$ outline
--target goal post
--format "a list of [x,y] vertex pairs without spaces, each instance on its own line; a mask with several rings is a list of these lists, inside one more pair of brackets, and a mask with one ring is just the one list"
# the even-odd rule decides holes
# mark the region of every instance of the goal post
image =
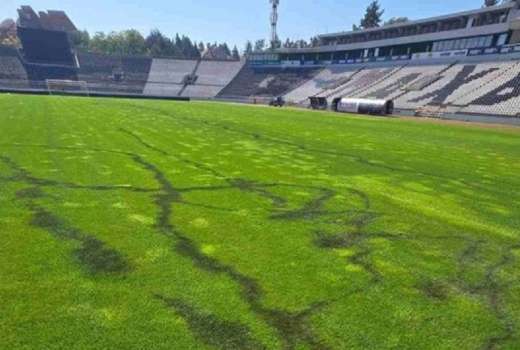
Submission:
[[69,93],[89,95],[89,90],[88,85],[86,81],[62,80],[51,79],[47,79],[46,84],[47,90],[50,95],[58,93],[58,94]]

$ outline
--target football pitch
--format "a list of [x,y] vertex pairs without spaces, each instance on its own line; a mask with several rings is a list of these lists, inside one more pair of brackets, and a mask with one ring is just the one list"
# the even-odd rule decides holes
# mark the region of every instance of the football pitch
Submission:
[[520,349],[520,129],[493,128],[332,114],[292,109],[277,109],[217,103],[153,101],[0,95],[0,349],[503,349]]

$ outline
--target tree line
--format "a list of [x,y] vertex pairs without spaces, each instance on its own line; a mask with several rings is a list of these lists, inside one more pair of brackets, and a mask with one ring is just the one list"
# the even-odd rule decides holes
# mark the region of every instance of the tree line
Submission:
[[217,50],[222,53],[228,59],[240,60],[240,54],[236,46],[231,50],[227,43],[207,43],[192,41],[188,36],[176,34],[174,38],[170,38],[156,29],[152,30],[145,38],[139,31],[132,29],[116,32],[111,32],[107,34],[102,32],[98,32],[91,36],[88,31],[80,31],[70,34],[72,43],[77,49],[110,55],[133,56],[169,57],[180,59],[200,59],[206,50]]

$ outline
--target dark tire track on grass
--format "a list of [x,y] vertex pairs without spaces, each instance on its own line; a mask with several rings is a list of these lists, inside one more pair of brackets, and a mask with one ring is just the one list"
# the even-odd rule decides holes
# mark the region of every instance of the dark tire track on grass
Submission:
[[[286,199],[280,196],[278,196],[266,190],[269,185],[261,185],[253,181],[239,178],[230,178],[215,169],[200,162],[194,161],[178,155],[170,153],[160,148],[153,145],[146,141],[140,136],[134,132],[121,128],[120,127],[119,131],[135,139],[139,143],[146,148],[164,156],[171,157],[186,164],[193,166],[199,170],[206,172],[214,176],[218,180],[223,180],[230,186],[228,187],[224,186],[217,189],[229,189],[233,188],[245,192],[255,193],[271,201],[274,206],[278,207],[282,207],[286,205]],[[203,188],[201,186],[200,190],[209,190],[209,187]],[[188,190],[179,189],[180,192],[185,192]]]
[[294,210],[277,213],[271,216],[272,219],[285,220],[312,219],[322,215],[324,212],[323,208],[325,204],[337,194],[336,191],[326,188],[319,188],[320,193],[317,196],[306,203],[300,208]]
[[180,255],[190,259],[195,266],[210,273],[221,274],[225,275],[240,286],[242,299],[249,305],[251,310],[268,324],[275,329],[283,344],[285,349],[294,349],[298,344],[303,343],[315,350],[321,350],[330,349],[317,336],[311,328],[308,320],[314,311],[318,310],[322,303],[318,305],[312,305],[301,312],[292,312],[276,309],[271,309],[263,306],[262,301],[264,293],[257,281],[237,271],[234,267],[225,264],[212,257],[205,255],[193,241],[171,222],[173,203],[182,203],[181,192],[175,188],[167,179],[165,175],[154,165],[146,161],[141,156],[135,156],[134,161],[151,173],[162,189],[154,195],[158,211],[156,218],[156,226],[159,231],[175,240],[174,251]]
[[69,224],[64,220],[46,209],[37,203],[38,199],[48,197],[42,189],[43,186],[64,186],[62,184],[37,178],[33,176],[26,170],[22,168],[9,158],[5,156],[0,156],[0,160],[15,173],[11,181],[24,183],[30,186],[16,192],[16,198],[24,203],[24,204],[31,212],[32,217],[29,223],[33,226],[45,230],[57,239],[77,242],[76,243],[80,246],[73,251],[74,258],[91,274],[124,274],[131,271],[132,267],[125,257],[115,249],[108,247],[105,243],[94,236],[79,229]]
[[[373,284],[382,282],[383,277],[372,262],[371,257],[374,253],[369,241],[375,238],[379,238],[388,240],[405,239],[403,236],[399,236],[383,233],[368,233],[367,226],[378,217],[377,213],[372,212],[372,205],[370,199],[366,193],[360,190],[354,189],[347,190],[351,196],[356,198],[362,203],[360,208],[354,211],[350,210],[345,211],[335,212],[332,215],[340,217],[346,226],[351,227],[345,229],[338,233],[332,234],[324,232],[317,232],[314,242],[315,246],[322,249],[354,249],[355,251],[352,255],[347,258],[347,262],[352,265],[360,267],[364,271],[371,276],[371,283]],[[300,220],[313,219],[319,216],[325,216],[332,213],[324,208],[325,204],[336,195],[336,192],[327,188],[319,188],[320,192],[316,197],[303,204],[301,208],[272,216],[273,219],[282,220]]]
[[[232,184],[228,182],[224,185],[204,187],[204,186],[180,189],[171,188],[165,192],[160,189],[142,189],[135,192],[148,192],[155,195],[162,196],[163,200],[170,201],[180,204],[191,205],[182,201],[182,193],[187,193],[193,191],[203,191],[239,189],[245,192],[254,192],[259,189],[273,188],[280,186],[317,190],[319,194],[300,208],[289,212],[287,219],[295,220],[315,217],[321,215],[332,214],[319,208],[329,199],[317,198],[325,196],[329,189],[317,187],[275,183],[271,184],[264,184],[242,179],[226,179],[226,181],[238,181]],[[371,282],[376,283],[381,282],[381,276],[370,260],[370,256],[373,252],[368,245],[371,238],[401,239],[392,235],[374,236],[363,234],[361,238],[354,239],[348,236],[348,232],[337,234],[344,237],[329,238],[325,244],[324,234],[317,245],[327,249],[350,248],[358,250],[346,260],[351,264],[360,267],[371,276]],[[285,348],[290,349],[302,341],[308,344],[323,344],[320,340],[312,339],[312,330],[299,330],[297,335],[290,335],[292,329],[299,328],[293,325],[301,321],[300,314],[306,315],[306,310],[296,313],[277,310],[257,310],[251,309],[275,329],[284,343]],[[200,268],[217,273],[226,274],[240,285],[243,293],[255,292],[254,281],[232,269],[228,270],[217,261],[204,262],[207,257],[195,246],[193,250],[185,241],[176,248],[177,253],[199,261],[195,264]],[[156,177],[158,169],[144,161],[143,157],[134,153],[115,150],[106,150],[97,148],[71,147],[48,147],[44,145],[28,145],[32,147],[58,149],[66,151],[82,151],[111,153],[127,156],[150,172],[155,172],[154,178],[163,185],[170,182],[165,178]],[[80,189],[86,186],[71,184],[61,184],[55,181],[36,178],[26,173],[25,180],[35,181],[37,185],[53,187],[54,186],[61,186],[65,188]],[[498,343],[507,341],[509,337],[490,337],[490,350]],[[117,190],[125,188],[117,186],[90,186],[92,190]],[[368,197],[358,190],[357,194],[365,203],[365,207],[358,215],[370,208]],[[19,174],[9,179],[20,181],[21,176]],[[194,254],[186,254],[198,250],[199,256],[194,258]],[[90,246],[99,249],[99,244],[90,244]],[[182,240],[190,241],[184,236],[178,237]],[[274,201],[270,195],[263,195],[272,200],[274,206]],[[305,329],[309,329],[308,325],[298,327]],[[81,259],[81,254],[76,253],[77,259]],[[300,334],[307,334],[304,340]],[[279,211],[272,216],[280,215]],[[16,145],[16,147],[24,147],[24,145]],[[293,215],[297,213],[305,215]],[[18,168],[23,172],[23,168]],[[341,213],[331,213],[336,215]],[[359,293],[364,291],[359,289]],[[331,196],[330,192],[327,196]],[[283,218],[283,214],[279,218]]]
[[173,227],[170,221],[170,217],[172,210],[173,203],[182,203],[183,199],[181,193],[174,188],[168,180],[165,174],[161,171],[153,164],[144,160],[145,159],[135,153],[132,157],[133,160],[144,169],[151,173],[160,186],[159,191],[154,195],[155,199],[155,205],[159,208],[158,215],[156,219],[156,227],[161,230],[166,231],[172,231]]
[[466,246],[457,258],[458,262],[458,266],[457,279],[454,283],[461,291],[477,297],[485,301],[495,318],[501,323],[503,328],[501,334],[490,336],[485,342],[482,347],[483,350],[493,350],[498,349],[512,339],[517,331],[517,326],[512,317],[505,309],[504,300],[504,296],[513,283],[512,281],[505,283],[499,281],[499,274],[506,268],[512,265],[516,261],[514,252],[520,248],[520,243],[512,244],[508,244],[502,247],[497,261],[486,266],[483,278],[475,284],[466,282],[465,276],[468,272],[470,265],[478,262],[478,256],[479,252],[484,246],[486,242],[482,240],[474,240],[468,239]]
[[22,201],[31,212],[31,216],[30,225],[46,231],[58,240],[71,241],[79,245],[73,250],[72,254],[74,258],[89,274],[96,275],[102,274],[119,275],[123,275],[131,271],[132,267],[125,257],[116,250],[108,246],[102,241],[92,235],[72,226],[59,217],[37,204],[37,199],[45,197],[45,193],[38,187],[28,187],[17,192],[16,196],[18,200]]
[[[170,118],[189,124],[197,123],[208,127],[217,128],[230,132],[247,136],[258,141],[265,141],[285,146],[291,147],[299,151],[304,151],[312,153],[330,156],[347,158],[358,163],[363,165],[393,172],[398,173],[404,173],[428,177],[443,181],[454,181],[454,177],[433,173],[423,171],[419,172],[413,169],[398,167],[373,161],[356,154],[333,150],[329,150],[311,147],[306,145],[277,137],[269,135],[265,133],[247,131],[227,124],[210,121],[202,118],[192,118],[182,117],[174,114],[161,108],[134,104],[132,106],[138,109],[148,111],[152,110],[158,112],[164,116]],[[489,189],[477,184],[468,182],[460,179],[456,179],[457,182],[469,188],[472,188],[487,192],[496,192],[497,189]]]
[[371,213],[372,207],[370,200],[367,194],[359,190],[350,190],[351,194],[361,199],[363,207],[358,215],[351,217],[346,217],[345,220],[351,228],[332,235],[322,232],[318,232],[314,243],[318,247],[324,249],[353,249],[356,251],[346,259],[348,263],[359,267],[364,271],[371,276],[371,283],[378,283],[382,282],[383,278],[382,274],[378,271],[371,259],[373,251],[369,241],[374,238],[395,238],[390,235],[368,233],[367,227],[371,222],[377,218],[377,214]]
[[239,322],[235,322],[222,320],[212,314],[201,311],[180,299],[169,298],[159,295],[154,296],[168,307],[172,309],[185,320],[191,332],[196,335],[197,339],[209,346],[224,350],[236,349],[251,350],[268,350],[265,346],[256,340],[251,335],[251,330]]
[[[109,247],[102,241],[92,235],[70,225],[62,219],[44,208],[37,203],[37,199],[45,197],[46,195],[38,184],[27,181],[26,183],[31,186],[18,191],[16,194],[17,199],[23,202],[31,212],[32,217],[30,223],[33,226],[42,229],[46,231],[56,238],[62,240],[74,241],[80,246],[73,251],[73,257],[86,269],[88,273],[95,275],[100,274],[114,274],[121,275],[131,271],[132,267],[125,257],[115,249]],[[15,163],[6,157],[1,157],[0,159],[9,166],[14,166],[11,170],[18,172],[19,167],[15,166]],[[27,175],[27,171],[23,170],[24,174]]]
[[137,187],[129,185],[85,185],[68,182],[64,182],[53,180],[40,178],[33,175],[25,169],[19,166],[8,157],[4,156],[0,156],[0,161],[1,161],[13,170],[16,171],[16,175],[5,178],[6,181],[28,183],[35,186],[46,187],[59,187],[69,189],[100,191],[108,191],[121,190],[139,193],[149,193],[154,192],[157,190]]
[[[282,310],[265,308],[262,304],[263,292],[257,281],[239,272],[233,267],[222,263],[216,259],[206,255],[198,248],[196,244],[171,223],[170,218],[174,202],[182,203],[181,194],[184,190],[174,188],[163,173],[155,166],[140,157],[132,158],[144,168],[151,172],[161,187],[160,191],[155,197],[155,202],[159,210],[156,219],[156,226],[162,232],[176,239],[175,250],[180,255],[188,258],[199,268],[208,272],[224,274],[237,283],[241,288],[242,299],[248,303],[251,309],[255,313],[276,330],[286,349],[294,349],[298,344],[303,343],[316,350],[324,350],[329,348],[315,334],[308,324],[308,318],[326,303],[319,303],[311,306],[299,312],[290,312]],[[272,200],[274,204],[282,205],[286,201],[265,192],[263,187],[259,190],[258,186],[264,187],[276,186],[276,184],[262,185],[243,179],[226,179],[228,186],[218,186],[214,189],[210,187],[196,188],[201,191],[231,189],[237,188],[246,192],[252,192],[266,196]],[[125,132],[135,138],[144,146],[165,156],[171,155],[167,152],[149,144],[136,135],[130,132]],[[200,170],[207,170],[205,166]],[[164,301],[166,297],[160,297]],[[185,188],[184,192],[190,190]],[[189,162],[193,164],[198,162]]]
[[70,225],[60,218],[33,202],[29,202],[27,206],[32,212],[31,225],[38,228],[45,230],[57,239],[77,242],[80,246],[73,250],[73,257],[91,274],[95,275],[100,274],[124,274],[131,271],[131,267],[128,261],[116,250],[107,246],[103,241]]
[[275,194],[267,190],[267,188],[275,188],[281,185],[277,183],[269,184],[263,184],[256,181],[253,181],[241,178],[235,178],[231,179],[225,179],[230,185],[231,188],[240,190],[245,193],[250,193],[255,194],[266,199],[270,201],[275,208],[282,208],[286,206],[288,202],[286,198]]
[[499,281],[499,273],[505,268],[509,266],[514,262],[515,258],[513,251],[520,248],[520,244],[505,248],[498,262],[494,264],[489,265],[486,272],[485,277],[481,284],[475,286],[471,292],[486,298],[489,305],[496,318],[503,324],[503,331],[501,335],[490,337],[486,342],[483,349],[490,350],[498,349],[503,344],[510,340],[514,337],[516,330],[516,325],[512,318],[505,309],[503,299],[506,292],[512,284],[512,282],[501,284]]
[[127,135],[134,139],[140,144],[146,148],[162,155],[163,156],[172,157],[183,163],[194,166],[198,169],[212,174],[215,178],[225,178],[225,176],[219,172],[212,168],[202,163],[198,162],[182,157],[178,155],[172,154],[160,148],[153,145],[146,141],[139,135],[134,132],[128,130],[123,128],[119,128],[118,131]]
[[[76,190],[107,191],[126,191],[138,193],[155,193],[161,190],[158,188],[145,188],[129,185],[110,185],[106,184],[94,185],[86,185],[41,178],[35,176],[31,174],[23,168],[17,165],[9,158],[4,156],[0,156],[0,160],[18,171],[17,175],[6,177],[0,177],[0,181],[11,182],[25,182],[44,187],[52,187]],[[58,147],[42,145],[29,145],[17,144],[9,146],[15,147],[30,148],[38,148],[54,150],[69,151],[75,151],[94,152],[115,154],[129,158],[134,160],[143,158],[136,153],[113,150],[108,150],[96,148],[70,147]],[[190,206],[199,207],[211,210],[220,211],[233,211],[233,209],[183,201],[183,204]]]
[[[290,313],[278,310],[267,310],[261,306],[260,301],[262,292],[257,282],[237,272],[234,268],[222,264],[216,260],[203,254],[191,240],[177,232],[176,235],[179,240],[176,247],[178,253],[191,258],[197,266],[210,272],[226,274],[241,285],[244,299],[248,302],[256,313],[263,316],[270,325],[282,331],[283,339],[286,339],[286,348],[291,349],[295,347],[299,340],[304,339],[308,345],[316,347],[319,343],[305,327],[296,326],[299,320],[304,320],[311,310],[318,307],[313,306],[298,313]],[[178,189],[177,192],[223,190],[238,189],[244,192],[254,193],[270,199],[275,207],[280,208],[286,205],[287,201],[283,198],[272,194],[265,188],[279,187],[302,188],[320,191],[317,195],[297,209],[283,212],[275,212],[270,219],[285,220],[311,219],[330,213],[324,209],[325,204],[335,196],[337,192],[328,188],[313,186],[303,186],[291,184],[275,183],[264,184],[244,179],[229,179],[220,173],[220,178],[225,179],[229,186],[201,187],[186,189]],[[365,213],[364,217],[350,220],[355,224],[354,232],[359,239],[352,240],[350,248],[356,248],[357,252],[348,259],[349,263],[360,267],[371,276],[371,282],[376,283],[382,281],[382,277],[369,258],[373,252],[367,242],[369,238],[396,238],[382,234],[369,236],[363,232],[364,228],[373,217],[373,213]],[[363,211],[371,211],[371,204],[367,193],[352,188],[349,192],[360,199],[364,206]],[[130,131],[123,131],[133,137],[144,146],[164,156],[171,156],[168,152],[151,145]],[[149,170],[153,170],[155,178],[163,179],[163,176],[156,173],[157,169],[152,166],[145,166]],[[171,184],[164,184],[163,192],[172,192]],[[174,229],[170,224],[163,227],[166,231]],[[172,208],[162,207],[162,211],[170,212]],[[158,221],[161,221],[167,214],[161,214]],[[350,213],[350,211],[344,211],[333,214],[343,214]],[[201,167],[200,170],[207,171],[206,167]],[[297,333],[304,334],[304,338],[300,337]],[[340,248],[330,246],[326,248]],[[155,200],[159,203],[163,200]]]

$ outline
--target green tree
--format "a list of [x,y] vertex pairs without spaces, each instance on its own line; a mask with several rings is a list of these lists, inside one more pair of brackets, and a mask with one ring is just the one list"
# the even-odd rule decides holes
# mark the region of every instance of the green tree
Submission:
[[297,48],[305,48],[309,47],[309,43],[305,40],[303,39],[299,39],[301,40],[297,40],[294,45]]
[[484,6],[486,7],[490,7],[495,6],[499,4],[499,0],[485,0]]
[[253,45],[251,41],[247,41],[245,47],[244,51],[244,55],[246,56],[250,55],[253,51]]
[[282,45],[281,41],[277,36],[276,40],[272,41],[271,41],[270,45],[270,49],[273,50],[280,48]]
[[312,37],[310,40],[310,46],[312,47],[316,47],[320,45],[320,41],[318,37]]
[[164,35],[157,29],[153,30],[144,38],[139,31],[132,29],[116,32],[111,32],[107,34],[100,32],[95,33],[91,38],[86,31],[71,34],[70,38],[75,47],[103,54],[121,56],[148,55],[154,57],[170,57],[192,59],[199,59],[204,48],[203,42],[198,44],[185,35],[176,34],[175,38],[171,39]]
[[145,44],[146,50],[148,54],[154,57],[162,57],[173,56],[175,52],[173,45],[170,39],[165,36],[158,30],[154,28],[150,33],[145,40]]
[[193,51],[192,53],[193,44],[189,38],[183,35],[181,38],[181,43],[180,48],[182,53],[182,57],[187,59],[192,57]]
[[232,58],[235,60],[240,60],[240,56],[237,46],[234,46],[232,52]]
[[218,46],[223,50],[223,51],[227,57],[233,56],[232,55],[231,50],[230,50],[228,45],[226,44],[228,43],[223,43]]
[[360,23],[360,27],[364,29],[379,27],[382,21],[382,15],[384,14],[384,10],[382,10],[378,0],[373,0],[369,5],[366,10],[365,16]]
[[131,29],[120,32],[121,53],[126,56],[137,55],[145,55],[146,53],[145,39],[140,32],[134,29]]
[[71,32],[69,35],[71,42],[74,47],[79,49],[88,50],[90,46],[90,36],[88,32],[89,31],[83,30],[85,31],[79,31]]
[[384,23],[384,26],[401,23],[405,23],[409,21],[410,20],[406,17],[392,17]]
[[265,47],[266,47],[266,43],[264,39],[261,39],[256,41],[254,47],[254,51],[264,51]]
[[90,41],[90,50],[100,53],[108,53],[108,47],[107,36],[102,32],[96,32]]

